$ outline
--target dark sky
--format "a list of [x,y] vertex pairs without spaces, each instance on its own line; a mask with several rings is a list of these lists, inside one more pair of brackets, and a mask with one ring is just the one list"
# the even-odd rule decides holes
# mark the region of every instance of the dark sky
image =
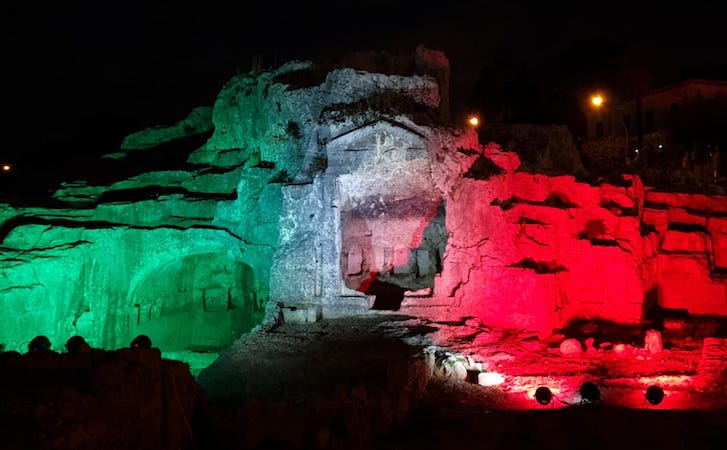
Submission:
[[237,70],[248,71],[253,57],[260,55],[269,66],[293,59],[335,57],[352,50],[413,50],[418,43],[447,52],[452,72],[452,97],[455,105],[465,104],[484,69],[503,64],[528,68],[534,80],[592,80],[615,53],[631,60],[618,63],[647,66],[657,83],[675,81],[692,67],[727,67],[726,6],[700,6],[700,2],[639,6],[608,3],[609,10],[593,11],[602,4],[581,1],[580,6],[558,6],[551,2],[525,2],[372,0],[352,1],[181,2],[177,1],[57,2],[42,5],[32,2],[12,2],[2,16],[4,73],[3,96],[6,115],[4,122],[6,143],[0,151],[0,160],[37,161],[36,155],[73,154],[82,146],[114,147],[119,140],[118,134],[147,126],[171,124],[183,118],[197,105],[211,105],[219,89]]

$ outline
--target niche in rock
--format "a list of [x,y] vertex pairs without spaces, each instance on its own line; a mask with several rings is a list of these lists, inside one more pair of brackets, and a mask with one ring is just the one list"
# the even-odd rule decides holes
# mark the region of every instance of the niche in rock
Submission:
[[164,351],[215,351],[229,346],[235,339],[261,322],[264,314],[262,306],[258,304],[255,288],[255,276],[251,266],[229,258],[226,251],[201,254],[188,255],[159,267],[147,274],[135,290],[130,301],[128,319],[128,333],[119,333],[126,336],[121,344],[127,344],[137,334],[149,335],[154,345]]
[[345,287],[376,297],[372,309],[389,310],[399,310],[405,291],[418,291],[428,288],[433,288],[434,276],[442,270],[442,258],[448,237],[444,220],[445,212],[444,203],[439,199],[433,199],[429,196],[419,196],[398,200],[369,196],[349,203],[349,208],[344,208],[341,214],[341,244],[340,267]]

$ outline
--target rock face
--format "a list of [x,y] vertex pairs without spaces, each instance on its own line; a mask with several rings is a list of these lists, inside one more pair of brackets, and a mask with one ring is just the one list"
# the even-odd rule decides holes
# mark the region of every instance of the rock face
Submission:
[[[361,313],[374,309],[393,310],[447,321],[473,317],[489,325],[527,329],[546,335],[574,318],[595,317],[626,323],[638,322],[657,309],[682,309],[694,314],[727,315],[724,273],[727,269],[727,198],[653,191],[633,175],[624,175],[620,185],[581,183],[572,175],[553,176],[538,172],[535,157],[523,169],[519,155],[495,142],[482,146],[475,131],[441,126],[441,91],[436,79],[424,74],[388,75],[344,68],[331,71],[320,83],[303,82],[314,65],[295,61],[272,71],[235,76],[220,92],[211,114],[203,107],[178,126],[138,133],[124,142],[124,152],[150,152],[186,137],[214,130],[204,145],[189,155],[185,168],[147,173],[108,185],[67,184],[56,193],[57,208],[2,205],[0,214],[0,315],[6,317],[0,338],[6,349],[23,351],[33,335],[47,334],[56,348],[71,335],[82,335],[95,348],[125,347],[134,335],[147,334],[163,352],[217,352],[257,325],[279,320],[304,322]],[[419,47],[417,59],[431,72],[447,74],[446,59]],[[557,149],[549,147],[545,159],[552,169],[558,161]],[[273,304],[283,317],[266,315],[266,306]]]

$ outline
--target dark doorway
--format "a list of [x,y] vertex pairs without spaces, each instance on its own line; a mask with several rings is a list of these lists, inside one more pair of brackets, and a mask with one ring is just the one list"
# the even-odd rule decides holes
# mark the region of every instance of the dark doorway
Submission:
[[394,284],[375,279],[368,288],[365,293],[376,297],[372,308],[374,310],[399,310],[404,297],[404,293],[407,289]]

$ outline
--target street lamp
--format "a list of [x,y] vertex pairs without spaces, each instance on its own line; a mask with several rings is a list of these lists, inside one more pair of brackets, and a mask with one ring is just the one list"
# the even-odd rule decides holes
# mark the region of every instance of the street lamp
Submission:
[[[595,94],[590,97],[590,102],[595,108],[600,110],[600,108],[604,106],[605,102],[606,102],[603,96],[599,94]],[[629,156],[629,142],[630,144],[629,137],[628,128],[624,120],[623,116],[619,119],[624,129],[626,148],[626,155]]]

